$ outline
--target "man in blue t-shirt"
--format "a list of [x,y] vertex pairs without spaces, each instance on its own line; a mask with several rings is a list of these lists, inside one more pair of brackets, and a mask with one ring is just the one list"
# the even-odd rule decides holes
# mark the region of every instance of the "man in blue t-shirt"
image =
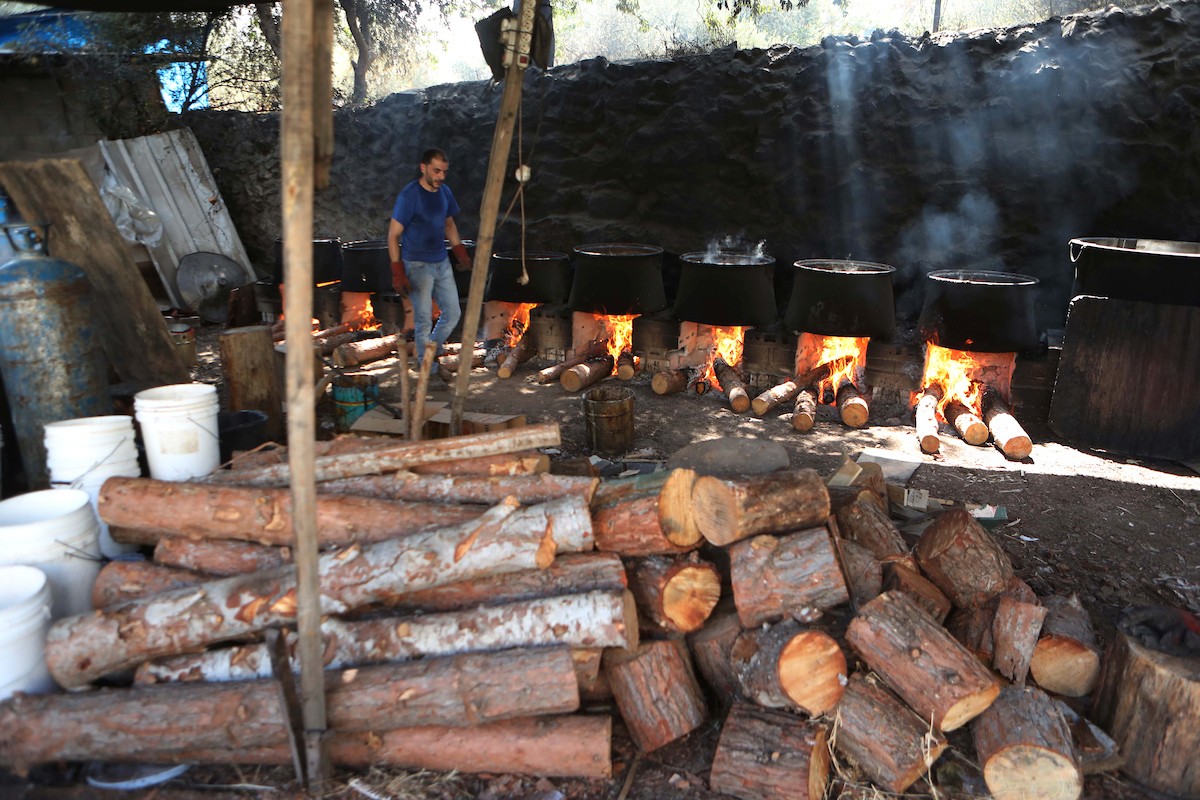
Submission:
[[[421,176],[404,186],[396,198],[389,226],[388,249],[392,264],[393,286],[396,292],[409,295],[412,303],[417,366],[423,359],[426,343],[432,340],[438,344],[438,354],[460,318],[459,298],[445,243],[449,240],[456,261],[461,269],[470,269],[471,263],[453,218],[461,210],[450,189],[444,182],[449,167],[447,155],[439,149],[429,149],[423,153],[419,167]],[[432,304],[435,300],[441,311],[436,326],[432,328]]]

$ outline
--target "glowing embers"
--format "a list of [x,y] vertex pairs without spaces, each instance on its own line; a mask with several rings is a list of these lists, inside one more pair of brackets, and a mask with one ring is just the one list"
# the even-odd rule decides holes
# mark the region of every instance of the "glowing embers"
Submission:
[[818,405],[836,405],[842,423],[854,428],[864,427],[869,419],[869,407],[864,376],[869,339],[865,337],[826,336],[804,332],[798,338],[794,371],[796,379],[769,391],[782,393],[788,399],[790,385],[794,385],[794,411],[792,421],[793,427],[800,432],[810,430],[815,424]]
[[720,389],[726,396],[733,411],[742,413],[750,408],[750,400],[741,371],[746,327],[737,326],[724,327],[683,321],[680,325],[679,349],[673,352],[670,359],[671,368],[656,373],[652,380],[652,387],[657,394],[669,394],[690,389],[698,394],[704,394],[714,387]]

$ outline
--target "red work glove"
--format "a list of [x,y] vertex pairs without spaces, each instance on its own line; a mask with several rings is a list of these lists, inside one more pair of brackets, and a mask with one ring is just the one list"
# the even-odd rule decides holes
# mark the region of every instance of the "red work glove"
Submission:
[[411,290],[411,286],[407,277],[403,261],[391,261],[392,282],[393,290],[399,294],[405,295],[409,294]]
[[451,247],[451,252],[453,253],[457,266],[460,271],[469,271],[472,267],[472,262],[464,245],[460,243]]

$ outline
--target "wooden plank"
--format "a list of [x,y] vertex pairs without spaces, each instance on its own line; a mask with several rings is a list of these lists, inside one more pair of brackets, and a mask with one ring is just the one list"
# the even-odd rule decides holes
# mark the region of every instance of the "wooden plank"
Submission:
[[189,382],[191,375],[178,356],[155,300],[134,262],[129,248],[121,237],[102,202],[98,192],[79,161],[71,159],[49,159],[30,162],[8,162],[0,164],[0,181],[25,219],[50,223],[49,254],[80,266],[89,277],[93,291],[95,322],[106,354],[123,381],[150,386]]
[[1137,456],[1188,461],[1200,458],[1200,340],[1200,307],[1163,305],[1079,295],[1071,303],[1062,353],[1050,408],[1050,425],[1057,434],[1075,444]]

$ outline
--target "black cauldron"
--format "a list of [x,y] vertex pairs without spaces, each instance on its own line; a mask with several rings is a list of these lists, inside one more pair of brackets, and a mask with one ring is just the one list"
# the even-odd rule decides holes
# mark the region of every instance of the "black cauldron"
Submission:
[[[470,268],[463,270],[459,269],[454,255],[451,250],[450,242],[446,240],[447,257],[450,261],[461,303],[465,304],[468,298],[472,273]],[[474,240],[463,239],[462,244],[466,249],[472,266],[474,262],[476,244]]]
[[392,279],[387,240],[364,240],[345,243],[342,248],[342,258],[343,262],[341,287],[344,292],[366,292],[373,293],[392,291]]
[[[312,273],[314,286],[340,280],[342,276],[343,264],[342,243],[339,237],[329,239],[315,239],[312,243]],[[284,267],[282,253],[282,239],[276,239],[274,246],[274,283],[284,283]]]
[[565,301],[570,290],[569,256],[565,253],[549,251],[539,252],[527,251],[524,255],[524,264],[528,282],[523,285],[519,283],[522,272],[522,255],[520,251],[507,251],[492,254],[484,298],[488,300],[516,303],[561,304]]
[[771,257],[725,253],[692,252],[680,255],[681,273],[673,313],[676,319],[711,325],[760,327],[772,324],[777,316],[773,280],[775,259]]
[[918,325],[923,340],[946,348],[978,352],[1015,352],[1035,348],[1039,343],[1034,310],[1038,279],[1027,275],[990,271],[948,270],[931,272],[927,275],[925,301]]
[[662,248],[654,245],[626,243],[580,245],[574,248],[575,272],[568,303],[572,310],[611,315],[646,314],[661,310],[667,303],[662,276]]
[[894,268],[888,265],[849,260],[812,259],[796,261],[792,291],[784,317],[785,323],[789,330],[827,336],[860,337],[891,339],[895,326],[893,283]]
[[1106,238],[1077,238],[1070,241],[1070,255],[1075,267],[1075,279],[1073,296],[1090,295],[1133,301],[1175,305],[1200,306],[1200,243],[1146,239]]

